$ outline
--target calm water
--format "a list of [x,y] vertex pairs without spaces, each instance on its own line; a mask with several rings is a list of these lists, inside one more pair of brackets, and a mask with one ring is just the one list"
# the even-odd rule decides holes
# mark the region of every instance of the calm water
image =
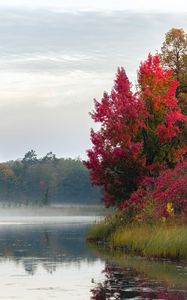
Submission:
[[[91,224],[96,221],[96,217],[80,216],[58,218],[44,217],[37,217],[33,218],[30,216],[27,223],[25,218],[14,217],[11,221],[1,217],[0,234],[0,299],[39,300],[57,299],[72,300],[83,300],[94,299],[98,300],[111,299],[159,299],[178,300],[187,299],[187,266],[168,263],[160,264],[159,266],[160,274],[168,274],[163,278],[158,272],[158,264],[149,262],[147,268],[145,262],[136,260],[130,261],[127,259],[121,263],[120,258],[116,261],[106,255],[99,254],[89,248],[85,242],[85,235]],[[121,268],[117,265],[120,264]]]

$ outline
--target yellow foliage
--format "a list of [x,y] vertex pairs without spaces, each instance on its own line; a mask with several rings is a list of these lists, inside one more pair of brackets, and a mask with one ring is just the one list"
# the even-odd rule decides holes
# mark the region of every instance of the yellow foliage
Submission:
[[161,220],[164,224],[166,221],[166,217],[162,217]]
[[170,216],[173,216],[174,214],[174,210],[173,206],[171,202],[168,202],[167,205],[167,211]]

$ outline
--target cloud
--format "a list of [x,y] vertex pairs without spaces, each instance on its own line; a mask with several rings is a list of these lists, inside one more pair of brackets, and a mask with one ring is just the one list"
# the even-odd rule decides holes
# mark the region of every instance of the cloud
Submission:
[[118,0],[116,3],[116,0],[101,0],[103,1],[98,0],[92,1],[94,0],[70,0],[66,1],[62,0],[42,0],[38,1],[28,0],[1,0],[0,5],[7,7],[32,8],[37,8],[50,9],[58,11],[60,10],[64,12],[65,11],[71,12],[84,11],[105,11],[124,10],[137,11],[142,12],[146,11],[163,12],[187,12],[186,0],[177,0],[179,1],[171,0],[164,0],[166,1],[160,0],[155,1],[145,0],[134,0],[130,1]]
[[187,21],[186,14],[160,14],[116,12],[80,12],[76,14],[68,13],[57,13],[51,10],[29,10],[21,8],[17,9],[1,8],[0,13],[1,20],[0,29],[0,115],[1,122],[0,131],[0,138],[2,142],[0,150],[0,159],[8,159],[23,156],[26,151],[33,148],[41,155],[51,150],[61,156],[83,156],[86,149],[90,147],[89,133],[92,123],[88,114],[93,108],[93,97],[100,99],[104,90],[111,91],[116,70],[118,66],[124,66],[130,79],[134,83],[140,61],[146,59],[149,52],[154,53],[159,50],[165,34],[171,27],[183,27],[187,32]]
[[105,86],[106,88],[111,85],[112,81],[111,75],[107,73],[86,72],[79,70],[64,73],[60,75],[48,74],[32,74],[30,73],[0,72],[0,107],[5,106],[10,106],[14,103],[26,103],[41,106],[46,106],[50,108],[55,106],[68,105],[79,102],[79,103],[91,97],[91,101],[96,94],[96,90],[101,90]]

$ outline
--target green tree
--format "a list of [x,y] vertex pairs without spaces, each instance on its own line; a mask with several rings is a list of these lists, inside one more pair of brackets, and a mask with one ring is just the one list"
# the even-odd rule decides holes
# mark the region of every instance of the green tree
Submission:
[[27,152],[22,160],[22,163],[26,166],[30,166],[36,163],[37,161],[37,155],[35,151],[33,150],[29,150],[31,151]]

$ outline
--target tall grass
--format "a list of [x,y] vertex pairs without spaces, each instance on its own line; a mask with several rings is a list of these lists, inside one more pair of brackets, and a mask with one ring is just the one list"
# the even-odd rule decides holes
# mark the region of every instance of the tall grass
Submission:
[[165,225],[157,225],[153,226],[147,225],[139,225],[141,226],[134,225],[126,226],[116,230],[110,237],[110,245],[117,247],[124,247],[129,251],[133,253],[137,253],[144,256],[149,257],[158,257],[176,259],[187,259],[187,226]]
[[145,224],[116,224],[114,219],[109,222],[104,222],[93,227],[88,236],[88,239],[92,241],[108,241],[109,245],[112,249],[121,249],[126,252],[147,257],[163,258],[176,259],[182,259],[187,260],[187,225],[163,224],[157,224],[153,225]]
[[113,231],[113,227],[112,224],[104,222],[105,223],[101,223],[93,225],[89,232],[88,232],[87,236],[87,240],[90,241],[97,242],[101,241],[103,242],[108,241]]
[[87,240],[90,241],[96,241],[94,242],[103,241],[109,241],[111,236],[114,231],[122,225],[126,224],[125,223],[124,219],[121,213],[117,213],[117,214],[109,216],[106,217],[105,220],[100,223],[93,225],[87,235]]

